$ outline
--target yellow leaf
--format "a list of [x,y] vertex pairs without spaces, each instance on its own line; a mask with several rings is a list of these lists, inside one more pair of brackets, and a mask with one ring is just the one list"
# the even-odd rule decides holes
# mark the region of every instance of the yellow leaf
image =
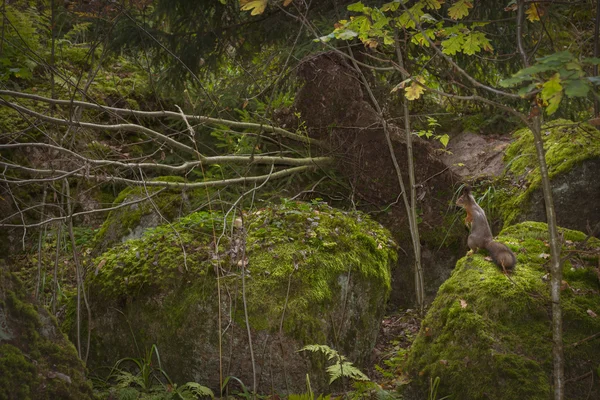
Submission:
[[240,0],[240,9],[243,11],[247,11],[252,10],[250,15],[258,15],[263,13],[266,7],[268,0]]
[[419,98],[424,92],[424,88],[416,82],[413,81],[410,86],[405,88],[405,95],[408,100],[415,100]]
[[530,22],[539,21],[540,21],[540,17],[544,15],[544,11],[535,4],[533,2],[525,12],[527,16],[527,18]]
[[293,0],[285,0],[283,4],[284,7],[286,7],[291,4]]
[[[423,87],[413,80],[408,88],[404,88],[404,94],[408,100],[415,100],[419,98],[424,92],[425,94],[425,90]],[[422,76],[417,76],[416,80],[422,83],[425,81]]]

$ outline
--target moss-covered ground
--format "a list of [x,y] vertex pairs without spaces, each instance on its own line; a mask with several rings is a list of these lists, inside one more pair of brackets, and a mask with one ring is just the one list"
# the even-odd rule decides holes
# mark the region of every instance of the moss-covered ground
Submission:
[[[549,255],[547,227],[541,223],[525,222],[505,229],[499,239],[507,244],[517,255],[518,263],[513,274],[505,276],[497,266],[480,254],[461,259],[452,275],[441,287],[425,319],[404,366],[406,374],[413,380],[408,389],[425,395],[431,379],[440,378],[439,396],[451,395],[456,399],[548,399],[551,392],[552,345],[548,263]],[[599,240],[592,238],[584,245],[585,236],[581,232],[560,229],[564,237],[563,256],[569,257],[563,264],[564,281],[561,302],[564,318],[565,374],[567,381],[567,399],[596,398],[600,393],[600,385],[595,371],[600,364],[600,344],[592,336],[600,331],[600,306],[599,283],[597,273]]]
[[17,400],[92,399],[91,385],[86,379],[84,366],[78,357],[74,347],[59,330],[54,319],[42,307],[37,307],[30,301],[22,284],[5,266],[0,266],[0,399]]
[[[523,211],[528,208],[528,204],[532,193],[541,188],[541,177],[532,133],[528,128],[517,130],[513,135],[515,140],[506,150],[505,160],[507,172],[514,178],[519,187],[505,187],[498,197],[499,201],[498,209],[500,210],[505,226],[515,223]],[[585,160],[596,158],[600,158],[600,132],[589,124],[577,123],[563,119],[559,119],[546,123],[542,128],[542,135],[550,179],[568,171]]]

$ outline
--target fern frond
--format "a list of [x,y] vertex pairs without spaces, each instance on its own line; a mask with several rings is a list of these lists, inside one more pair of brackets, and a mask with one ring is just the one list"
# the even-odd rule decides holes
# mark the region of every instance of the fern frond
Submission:
[[333,364],[326,369],[330,377],[329,385],[336,380],[343,376],[352,379],[360,381],[369,381],[370,379],[361,371],[355,366],[351,362],[345,361],[345,362]]

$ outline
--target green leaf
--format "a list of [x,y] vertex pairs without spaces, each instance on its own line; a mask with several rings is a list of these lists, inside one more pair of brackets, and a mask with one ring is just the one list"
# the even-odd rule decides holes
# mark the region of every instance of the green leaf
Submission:
[[469,14],[469,8],[472,8],[473,6],[471,2],[467,0],[459,0],[451,6],[448,10],[448,14],[452,19],[456,20],[461,19]]
[[542,89],[541,96],[544,101],[548,103],[546,110],[547,114],[551,115],[557,110],[563,95],[563,88],[560,81],[560,76],[557,72],[547,81],[543,84]]
[[422,1],[427,9],[432,9],[437,10],[441,8],[441,3],[442,5],[443,1],[437,0],[422,0]]
[[423,5],[419,2],[412,7],[406,11],[398,18],[398,22],[401,27],[409,29],[417,27],[415,21],[420,21],[420,19],[424,14]]
[[481,44],[478,39],[477,36],[473,35],[466,35],[465,38],[462,49],[465,54],[471,56],[476,53],[479,53],[481,50]]
[[565,88],[565,94],[570,97],[586,97],[589,92],[590,88],[586,81],[582,79],[577,79],[575,80],[571,80],[567,81]]
[[[429,47],[429,43],[426,39],[424,35],[420,32],[412,37],[411,42],[420,46],[427,47]],[[436,39],[435,38],[435,33],[432,28],[424,31],[425,35],[431,39],[432,40]]]
[[445,147],[446,147],[449,141],[449,135],[447,134],[445,134],[439,137],[439,139],[440,143]]
[[[532,83],[522,88],[517,92],[519,96],[524,97],[535,89],[537,88],[537,83]],[[502,80],[501,82],[501,87],[502,85]]]
[[356,2],[358,3],[354,3],[347,6],[347,9],[350,11],[361,12],[363,11],[365,7],[362,2]]
[[370,31],[371,27],[371,21],[365,16],[359,16],[354,18],[353,18],[349,24],[348,23],[348,28],[349,30],[357,32],[359,34],[367,33]]
[[464,42],[464,35],[463,34],[452,36],[445,40],[441,42],[442,46],[442,50],[444,54],[450,55],[454,55],[462,50]]
[[582,62],[582,63],[594,65],[600,65],[600,58],[596,58],[598,57],[594,58],[583,58],[585,59],[581,60]]
[[396,1],[388,3],[384,4],[381,8],[381,11],[395,11],[399,8],[400,4],[400,2],[399,1]]

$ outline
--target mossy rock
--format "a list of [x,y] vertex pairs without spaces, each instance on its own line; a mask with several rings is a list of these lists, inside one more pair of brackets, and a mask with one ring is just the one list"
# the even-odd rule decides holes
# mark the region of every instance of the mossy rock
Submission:
[[[588,124],[574,122],[562,119],[547,122],[542,128],[542,134],[559,226],[586,231],[588,224],[592,226],[600,220],[600,178],[600,131]],[[514,134],[515,140],[506,150],[507,171],[513,183],[512,187],[502,190],[498,207],[506,225],[527,220],[546,222],[546,218],[541,186],[541,177],[532,134],[529,129],[521,129]]]
[[[452,275],[441,287],[436,298],[422,323],[421,329],[411,348],[405,369],[413,380],[406,391],[407,398],[426,398],[431,379],[440,378],[439,396],[452,395],[454,399],[495,399],[500,400],[523,399],[549,399],[551,395],[552,368],[551,302],[549,297],[548,236],[546,223],[526,222],[505,229],[500,239],[517,253],[518,263],[511,277],[505,276],[497,266],[479,254],[461,259]],[[570,255],[563,267],[565,284],[561,296],[565,357],[566,399],[600,398],[600,384],[597,377],[581,378],[588,372],[596,370],[600,364],[600,347],[597,338],[590,340],[600,329],[600,299],[597,273],[599,241],[593,238],[586,243],[584,233],[560,228],[565,240],[563,256]]]
[[[243,215],[243,228],[232,228],[232,216],[196,212],[170,225],[160,226],[145,233],[142,238],[130,240],[108,251],[96,259],[97,270],[91,272],[87,281],[93,317],[92,342],[89,365],[93,368],[109,367],[122,357],[137,357],[156,343],[164,370],[178,383],[193,381],[209,386],[218,393],[220,365],[224,375],[241,379],[248,387],[252,387],[252,361],[245,320],[249,322],[259,392],[305,392],[306,374],[310,373],[312,387],[326,389],[325,360],[314,360],[296,351],[306,344],[326,344],[336,349],[358,365],[363,365],[369,358],[390,291],[390,266],[396,256],[395,246],[386,230],[363,214],[339,211],[325,204],[285,201],[281,204]],[[73,317],[66,320],[65,330],[73,330]]]
[[[147,229],[172,221],[177,218],[190,213],[206,196],[206,191],[198,189],[187,191],[176,188],[169,188],[136,186],[127,188],[120,192],[111,206],[115,207],[129,203],[133,203],[111,211],[99,230],[94,240],[96,252],[103,252],[114,244],[141,237]],[[171,176],[154,178],[155,181],[184,182],[184,178]],[[137,201],[150,196],[152,200]]]
[[85,369],[75,349],[58,328],[55,319],[48,314],[45,309],[34,304],[28,297],[22,284],[4,265],[0,265],[0,399],[15,400],[93,399],[91,384],[85,379]]

